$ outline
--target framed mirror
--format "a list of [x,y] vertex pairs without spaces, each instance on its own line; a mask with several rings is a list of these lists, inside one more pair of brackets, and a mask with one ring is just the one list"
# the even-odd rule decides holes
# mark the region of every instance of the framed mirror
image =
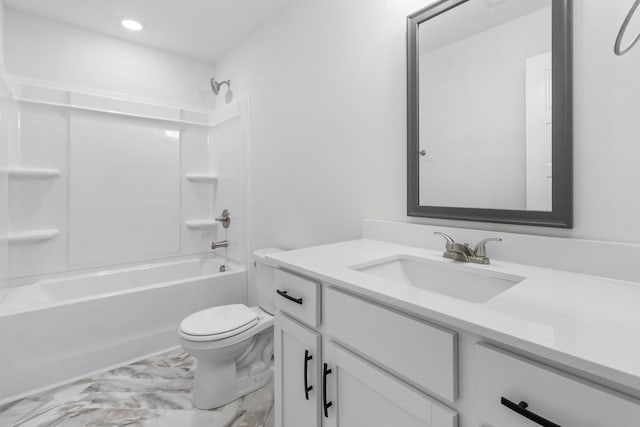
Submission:
[[413,216],[572,228],[572,79],[571,0],[442,0],[408,16],[408,215]]

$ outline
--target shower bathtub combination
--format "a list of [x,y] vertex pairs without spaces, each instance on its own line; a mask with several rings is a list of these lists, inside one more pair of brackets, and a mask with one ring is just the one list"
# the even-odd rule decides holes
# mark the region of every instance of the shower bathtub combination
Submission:
[[[246,98],[217,109],[200,109],[28,80],[15,79],[1,82],[7,87],[0,99],[3,120],[0,125],[0,365],[0,404],[103,370],[179,346],[178,329],[181,319],[196,311],[218,305],[247,302],[246,186],[247,102]],[[229,246],[212,250],[212,242],[227,241]],[[230,223],[218,220],[222,211],[229,211]]]

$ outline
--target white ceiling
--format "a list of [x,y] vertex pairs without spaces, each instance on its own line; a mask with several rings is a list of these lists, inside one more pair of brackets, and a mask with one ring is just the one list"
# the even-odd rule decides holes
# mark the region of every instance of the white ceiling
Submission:
[[[106,34],[214,63],[228,50],[240,42],[289,0],[110,0],[3,0],[6,7]],[[144,30],[136,33],[128,31],[121,26],[120,21],[125,17],[140,21],[144,26]]]

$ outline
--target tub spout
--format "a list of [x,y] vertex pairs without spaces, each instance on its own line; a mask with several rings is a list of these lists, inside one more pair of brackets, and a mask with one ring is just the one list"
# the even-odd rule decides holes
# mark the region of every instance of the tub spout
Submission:
[[212,242],[211,247],[212,250],[214,250],[218,248],[226,248],[229,246],[229,242],[226,240],[218,242]]

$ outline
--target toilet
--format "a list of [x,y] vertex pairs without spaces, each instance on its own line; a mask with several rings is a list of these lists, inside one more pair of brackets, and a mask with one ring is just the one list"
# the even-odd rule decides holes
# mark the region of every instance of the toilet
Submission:
[[265,255],[281,251],[273,248],[260,250],[255,252],[256,269],[257,307],[248,307],[243,304],[235,304],[213,307],[193,313],[182,321],[179,329],[180,343],[184,350],[196,359],[195,376],[192,395],[193,406],[200,409],[213,409],[222,406],[266,385],[273,377],[273,330],[275,305],[273,300],[275,291],[274,268],[267,263]]

